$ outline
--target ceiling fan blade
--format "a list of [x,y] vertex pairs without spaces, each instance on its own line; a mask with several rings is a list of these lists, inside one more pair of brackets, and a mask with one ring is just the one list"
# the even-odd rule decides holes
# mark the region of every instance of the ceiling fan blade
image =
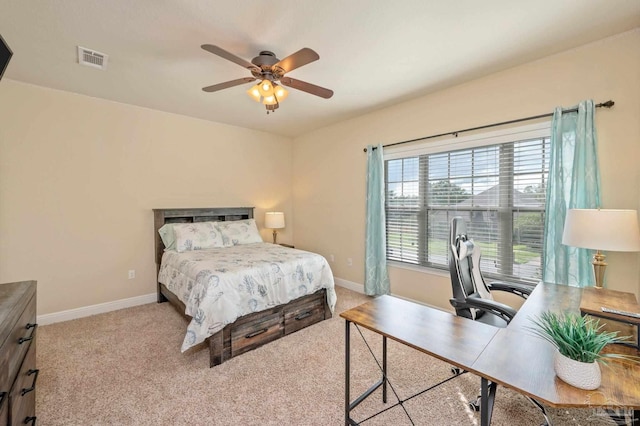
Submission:
[[217,46],[209,44],[204,44],[200,47],[207,51],[230,61],[250,70],[260,72],[259,68],[253,64]]
[[283,85],[289,87],[309,93],[323,98],[328,99],[333,96],[333,91],[313,84],[287,77],[283,77],[279,80]]
[[244,78],[238,79],[225,82],[210,86],[204,87],[202,90],[206,92],[213,92],[221,90],[239,85],[255,81],[256,79],[252,77],[246,77]]
[[284,71],[283,74],[287,73],[295,69],[317,60],[319,59],[319,55],[316,52],[309,48],[304,48],[277,62],[273,67],[279,67]]

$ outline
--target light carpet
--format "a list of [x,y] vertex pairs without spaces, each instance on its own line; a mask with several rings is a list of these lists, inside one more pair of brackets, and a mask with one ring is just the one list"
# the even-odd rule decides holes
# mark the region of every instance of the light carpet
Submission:
[[[150,304],[42,327],[37,332],[37,365],[41,369],[37,387],[37,418],[40,425],[344,425],[344,321],[338,313],[369,300],[367,296],[337,286],[338,302],[333,318],[304,329],[212,368],[208,368],[208,349],[201,346],[183,355],[180,350],[187,322],[169,303]],[[479,415],[468,408],[468,399],[474,399],[479,389],[480,378],[465,374],[404,404],[416,425],[479,425]],[[451,375],[449,365],[390,340],[388,346],[389,378],[398,394],[404,398]],[[492,425],[541,425],[544,417],[522,395],[499,386],[494,409]],[[379,379],[380,373],[358,333],[352,327],[352,395],[358,395]],[[601,425],[613,423],[596,411],[550,409],[553,425]],[[401,407],[397,407],[362,424],[367,425],[412,425]],[[361,420],[390,404],[382,404],[379,390],[355,410],[351,417]],[[381,338],[363,329],[364,335],[376,354],[381,354]],[[389,402],[395,402],[393,394],[389,391]]]

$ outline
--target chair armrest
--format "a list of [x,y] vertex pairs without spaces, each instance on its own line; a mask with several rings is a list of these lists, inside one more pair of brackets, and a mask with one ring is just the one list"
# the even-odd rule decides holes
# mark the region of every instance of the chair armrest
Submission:
[[489,282],[488,286],[490,291],[503,291],[512,293],[521,297],[526,300],[533,290],[532,286],[524,284],[511,283],[500,281]]
[[449,300],[453,307],[457,309],[468,309],[473,308],[478,309],[490,314],[500,317],[508,323],[513,319],[517,311],[509,306],[491,299],[472,298],[468,298],[465,300],[461,300],[453,298]]

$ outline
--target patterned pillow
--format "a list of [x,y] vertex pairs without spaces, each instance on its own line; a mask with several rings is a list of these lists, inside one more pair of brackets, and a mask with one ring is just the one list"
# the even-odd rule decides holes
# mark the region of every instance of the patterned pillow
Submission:
[[222,234],[225,247],[229,247],[234,245],[238,245],[263,242],[258,230],[254,219],[246,219],[248,220],[243,220],[224,222],[216,222],[217,227],[219,228]]
[[181,252],[211,248],[224,247],[223,237],[215,222],[195,222],[197,223],[179,224],[175,225],[174,229],[176,240],[176,251]]

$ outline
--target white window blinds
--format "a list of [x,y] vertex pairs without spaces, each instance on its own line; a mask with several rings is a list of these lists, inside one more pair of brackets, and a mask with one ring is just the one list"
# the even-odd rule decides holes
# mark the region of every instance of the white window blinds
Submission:
[[[385,162],[386,204],[387,260],[438,268],[447,268],[449,252],[449,226],[453,216],[461,216],[467,224],[469,235],[482,249],[481,267],[484,275],[525,282],[539,282],[540,270],[549,158],[548,127],[535,137],[521,139],[531,134],[512,132],[510,142],[492,143],[492,138],[483,137],[481,144],[468,143],[470,147],[445,151],[406,155],[395,153]],[[504,135],[494,138],[504,140]]]

